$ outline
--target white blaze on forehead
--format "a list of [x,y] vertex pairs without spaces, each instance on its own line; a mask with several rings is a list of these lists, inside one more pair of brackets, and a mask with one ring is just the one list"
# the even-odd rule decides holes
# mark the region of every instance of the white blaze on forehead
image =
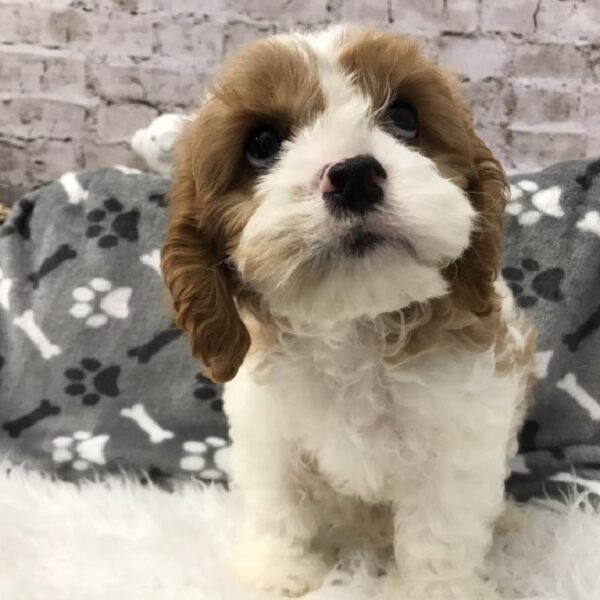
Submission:
[[321,91],[325,100],[326,112],[330,113],[343,109],[346,113],[350,112],[358,116],[366,117],[370,113],[371,102],[353,82],[351,75],[347,73],[339,62],[338,58],[345,37],[350,28],[343,26],[339,26],[306,36],[306,40],[317,59]]
[[351,29],[349,26],[341,25],[338,25],[319,31],[312,32],[302,35],[313,51],[320,56],[331,58],[332,56],[336,55],[344,38]]

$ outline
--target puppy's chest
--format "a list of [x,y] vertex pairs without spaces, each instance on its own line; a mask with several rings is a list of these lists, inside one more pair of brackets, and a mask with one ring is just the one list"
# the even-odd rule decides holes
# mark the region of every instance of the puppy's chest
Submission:
[[307,356],[301,363],[283,365],[277,378],[281,405],[280,417],[282,429],[289,435],[299,457],[305,453],[315,459],[320,470],[330,483],[341,492],[379,500],[400,473],[403,463],[414,463],[423,459],[412,451],[418,438],[429,438],[438,418],[427,418],[426,414],[435,399],[418,381],[417,373],[406,373],[401,377],[387,366],[377,353],[365,351],[361,353],[345,352],[343,357],[334,354]]
[[419,477],[431,470],[431,461],[446,456],[462,445],[472,445],[480,450],[486,448],[488,436],[502,440],[507,436],[519,381],[511,377],[499,377],[495,374],[493,352],[473,353],[456,349],[429,353],[402,367],[386,364],[377,348],[363,343],[355,346],[333,348],[316,346],[309,352],[295,351],[280,361],[269,384],[278,408],[278,426],[296,454],[300,466],[305,455],[313,459],[329,483],[340,492],[359,496],[370,502],[392,497],[398,486],[409,485],[415,474]]

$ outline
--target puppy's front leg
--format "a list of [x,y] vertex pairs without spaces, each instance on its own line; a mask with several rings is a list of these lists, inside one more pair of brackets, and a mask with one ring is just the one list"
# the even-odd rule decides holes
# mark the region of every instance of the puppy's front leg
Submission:
[[505,441],[502,430],[492,431],[487,439],[485,427],[476,432],[468,429],[468,422],[475,428],[481,427],[477,420],[465,419],[465,428],[450,434],[441,433],[422,468],[409,472],[397,491],[397,498],[394,504],[394,549],[397,569],[390,576],[386,586],[386,599],[401,600],[500,600],[494,584],[486,571],[486,558],[491,544],[494,524],[503,508],[505,467]]
[[243,507],[243,518],[239,544],[236,550],[235,567],[241,579],[261,589],[282,595],[299,596],[319,586],[328,569],[324,560],[311,546],[318,527],[318,514],[312,500],[304,494],[298,481],[294,481],[294,465],[285,463],[281,456],[273,456],[273,448],[268,458],[259,461],[256,446],[250,448],[240,445],[235,451],[246,453],[243,460],[246,464],[245,473],[235,480],[241,492]]
[[229,414],[233,441],[231,467],[234,488],[239,494],[242,504],[242,524],[234,557],[234,567],[240,579],[256,588],[286,596],[299,596],[318,587],[329,569],[323,557],[313,549],[313,539],[319,528],[319,510],[304,486],[306,466],[301,463],[300,457],[274,421],[272,400],[254,396],[254,387],[248,383],[242,392],[226,390],[225,404]]

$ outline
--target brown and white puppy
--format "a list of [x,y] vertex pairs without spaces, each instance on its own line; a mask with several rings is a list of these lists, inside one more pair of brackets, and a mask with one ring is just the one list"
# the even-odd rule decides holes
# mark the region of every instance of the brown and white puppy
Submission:
[[295,596],[319,585],[343,541],[394,547],[394,561],[387,587],[392,597],[416,600],[498,598],[494,584],[485,573],[485,559],[495,521],[502,511],[507,460],[515,451],[515,433],[524,411],[535,335],[514,311],[508,290],[497,280],[507,186],[503,169],[476,133],[453,78],[423,56],[416,44],[394,34],[336,26],[318,33],[275,36],[249,45],[230,61],[206,102],[181,137],[171,199],[169,228],[161,263],[180,327],[188,333],[193,354],[202,360],[215,381],[226,382],[225,407],[231,423],[233,483],[243,498],[244,520],[236,567],[245,579],[262,588]]

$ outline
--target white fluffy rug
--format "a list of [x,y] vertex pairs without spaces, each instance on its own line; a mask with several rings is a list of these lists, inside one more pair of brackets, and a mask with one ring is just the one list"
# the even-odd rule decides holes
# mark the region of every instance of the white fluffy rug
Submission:
[[[79,488],[67,483],[51,482],[38,475],[13,469],[10,475],[0,476],[0,599],[6,600],[248,600],[268,597],[244,590],[233,581],[227,566],[227,558],[235,533],[236,511],[230,496],[220,489],[186,485],[173,494],[116,480],[101,484],[91,483]],[[525,527],[496,541],[493,556],[494,564],[506,598],[534,600],[600,600],[600,514],[589,508],[581,510],[555,503],[528,507]],[[355,575],[333,574],[324,588],[304,597],[311,600],[360,600],[373,597],[380,583],[359,570]]]

